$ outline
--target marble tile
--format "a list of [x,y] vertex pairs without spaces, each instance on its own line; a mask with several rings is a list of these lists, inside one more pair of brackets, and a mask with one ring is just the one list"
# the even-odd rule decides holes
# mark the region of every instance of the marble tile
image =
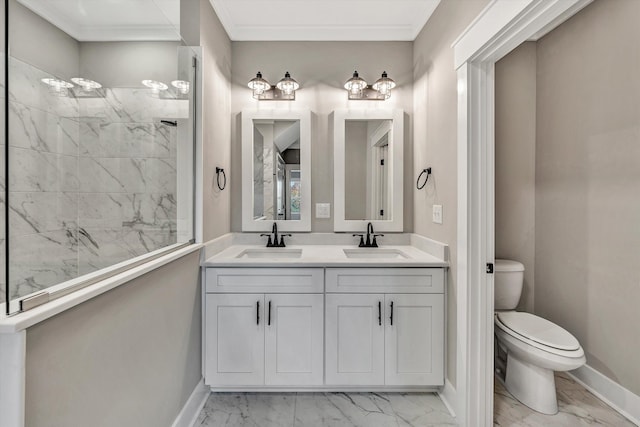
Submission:
[[292,393],[212,393],[200,414],[194,426],[221,427],[280,427],[293,425],[296,395]]
[[10,170],[10,191],[23,192],[31,192],[54,191],[69,192],[78,191],[78,161],[77,157],[14,147],[10,147],[10,161],[12,166]]
[[77,155],[79,142],[79,123],[75,120],[57,116],[46,111],[27,106],[14,102],[9,102],[9,139],[11,146],[47,152],[71,155]]
[[264,426],[347,427],[359,426],[368,427],[413,427],[455,425],[455,419],[450,415],[437,395],[432,393],[299,393],[295,394],[265,393],[212,393],[199,416],[196,426]]
[[532,410],[515,399],[504,387],[500,381],[495,380],[494,421],[495,426],[525,426],[529,427],[558,426],[603,426],[630,427],[634,425],[574,381],[564,373],[556,373],[556,382],[559,411],[557,415],[545,415]]
[[112,158],[84,158],[82,157],[78,159],[78,175],[80,178],[80,184],[79,191],[87,193],[141,193],[145,191],[144,159]]
[[60,117],[77,118],[79,113],[79,105],[75,98],[67,96],[59,96],[50,92],[49,87],[40,80],[44,78],[56,77],[31,65],[12,57],[9,60],[9,100],[15,102],[49,112]]
[[78,215],[78,193],[51,192],[10,192],[10,230],[12,237],[23,235],[59,230],[65,228],[65,224],[76,223]]
[[80,193],[78,204],[78,220],[81,227],[93,228],[98,227],[116,228],[121,227],[133,227],[137,226],[155,228],[161,228],[170,223],[175,223],[177,215],[176,198],[174,194],[166,193],[153,194],[143,193],[126,194],[122,193]]
[[73,278],[77,276],[77,244],[75,224],[68,224],[65,229],[21,236],[11,239],[9,243],[10,257],[10,293],[13,299],[37,291]]

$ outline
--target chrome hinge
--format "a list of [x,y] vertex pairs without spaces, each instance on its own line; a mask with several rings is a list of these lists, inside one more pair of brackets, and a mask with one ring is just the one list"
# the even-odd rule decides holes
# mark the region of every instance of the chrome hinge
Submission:
[[487,263],[486,266],[486,273],[489,274],[493,274],[494,272],[494,264],[492,263]]

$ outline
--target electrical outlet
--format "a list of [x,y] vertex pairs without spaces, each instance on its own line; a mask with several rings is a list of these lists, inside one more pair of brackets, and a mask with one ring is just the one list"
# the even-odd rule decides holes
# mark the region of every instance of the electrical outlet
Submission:
[[444,223],[443,222],[443,209],[442,205],[433,205],[432,218],[433,223],[440,224]]
[[321,219],[326,219],[331,218],[330,209],[330,204],[328,203],[316,203],[316,218]]

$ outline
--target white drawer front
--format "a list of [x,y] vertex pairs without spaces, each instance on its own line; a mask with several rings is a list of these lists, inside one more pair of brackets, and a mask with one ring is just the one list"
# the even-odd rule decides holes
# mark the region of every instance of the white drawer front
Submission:
[[337,293],[444,293],[444,269],[440,268],[341,268],[339,269],[326,269],[326,292]]
[[320,268],[206,268],[206,293],[258,293],[262,292],[275,293],[324,293],[324,270]]

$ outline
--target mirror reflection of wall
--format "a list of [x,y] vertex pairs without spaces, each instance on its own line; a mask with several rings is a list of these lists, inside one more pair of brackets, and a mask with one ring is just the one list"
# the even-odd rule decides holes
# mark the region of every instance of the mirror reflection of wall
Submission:
[[392,142],[391,134],[392,120],[346,120],[345,125],[345,220],[386,220],[391,219],[390,196],[391,187],[389,181],[390,177],[389,146]]
[[253,219],[258,220],[300,220],[300,122],[291,120],[254,120],[253,137]]

